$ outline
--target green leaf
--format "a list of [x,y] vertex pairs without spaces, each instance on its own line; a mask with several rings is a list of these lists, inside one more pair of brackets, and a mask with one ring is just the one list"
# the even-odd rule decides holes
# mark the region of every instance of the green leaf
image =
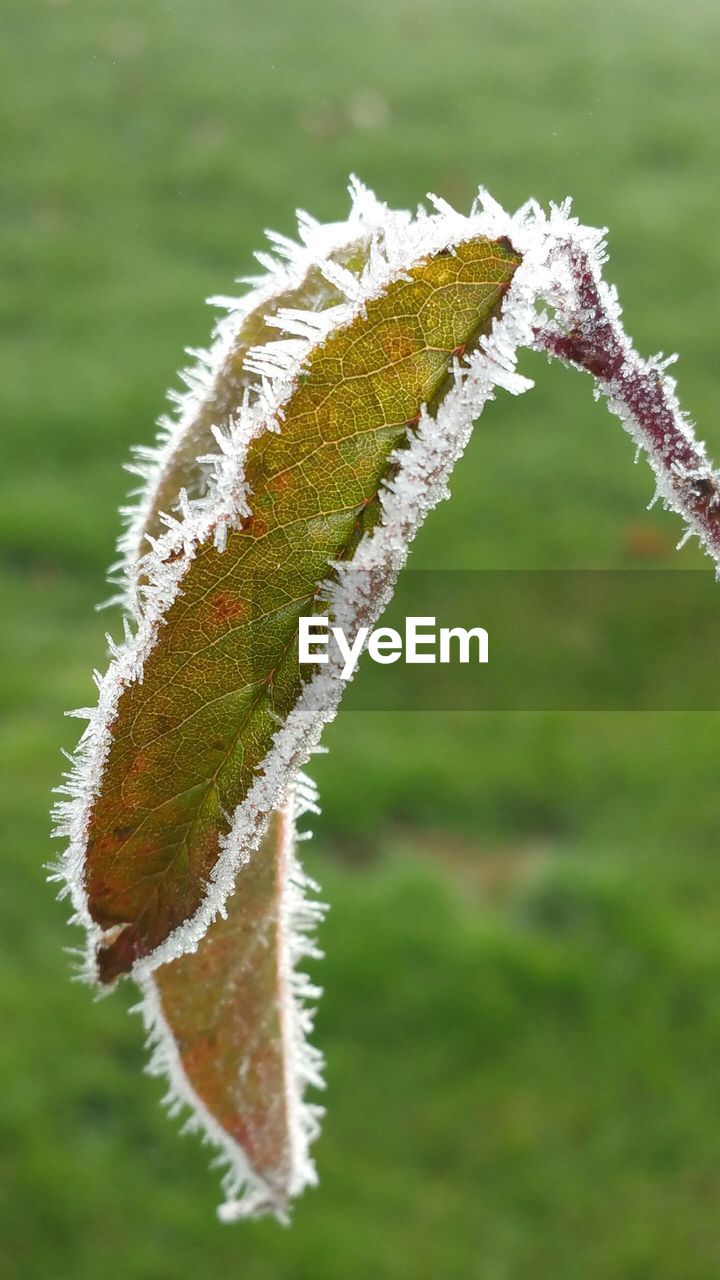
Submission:
[[337,561],[351,558],[360,539],[378,521],[380,488],[393,473],[393,453],[404,446],[425,404],[436,405],[450,385],[449,366],[488,330],[520,260],[507,242],[477,237],[419,262],[366,303],[364,313],[334,332],[312,352],[303,380],[286,403],[281,431],[260,433],[249,444],[244,466],[252,513],[229,531],[223,551],[210,536],[197,549],[144,664],[142,679],[128,684],[119,700],[102,780],[88,823],[85,883],[90,919],[104,931],[97,956],[99,977],[107,984],[153,952],[201,906],[234,811],[246,796],[278,729],[297,702],[307,677],[297,662],[297,619],[315,608],[316,592]]

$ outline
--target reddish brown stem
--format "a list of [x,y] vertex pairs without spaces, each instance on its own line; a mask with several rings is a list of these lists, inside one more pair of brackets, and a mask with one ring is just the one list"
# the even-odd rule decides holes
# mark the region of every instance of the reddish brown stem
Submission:
[[562,320],[536,326],[536,346],[567,364],[587,372],[595,378],[600,393],[607,397],[610,409],[619,416],[638,445],[645,449],[657,477],[659,494],[684,519],[715,560],[720,563],[720,478],[707,460],[702,443],[696,440],[675,396],[675,382],[663,373],[660,363],[640,360],[620,326],[613,296],[602,283],[585,250],[568,241],[557,249],[571,270],[575,296],[570,307],[563,307]]

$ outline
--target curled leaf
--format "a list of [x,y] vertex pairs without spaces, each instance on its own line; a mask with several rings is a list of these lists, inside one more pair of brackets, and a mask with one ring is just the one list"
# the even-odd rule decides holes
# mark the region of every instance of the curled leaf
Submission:
[[[114,711],[100,785],[87,822],[84,880],[88,913],[99,931],[97,961],[100,980],[109,982],[150,956],[201,909],[237,809],[246,799],[281,726],[298,703],[306,680],[297,661],[297,618],[317,608],[316,596],[338,561],[348,561],[381,517],[380,492],[398,469],[398,457],[420,421],[422,408],[437,406],[452,385],[451,369],[491,327],[520,259],[508,241],[476,236],[418,260],[309,350],[290,385],[277,430],[259,429],[248,441],[243,460],[242,492],[232,491],[227,517],[211,512],[188,553],[169,539],[160,543],[154,565],[158,588],[172,597],[158,618],[140,670],[123,683]],[[260,814],[256,835],[277,797]]]
[[290,1200],[317,1178],[307,1150],[317,1131],[320,1108],[303,1100],[307,1084],[322,1086],[320,1055],[306,1043],[312,1019],[304,1002],[318,994],[296,967],[301,956],[318,954],[309,937],[323,909],[306,891],[315,888],[303,875],[294,850],[296,817],[316,802],[308,780],[301,778],[287,802],[274,814],[254,856],[240,867],[225,913],[215,920],[195,951],[163,965],[142,980],[143,1011],[155,1051],[149,1069],[170,1079],[170,1103],[190,1107],[191,1121],[218,1149],[227,1168],[224,1184],[227,1200],[220,1213],[227,1220],[271,1212],[284,1221]]

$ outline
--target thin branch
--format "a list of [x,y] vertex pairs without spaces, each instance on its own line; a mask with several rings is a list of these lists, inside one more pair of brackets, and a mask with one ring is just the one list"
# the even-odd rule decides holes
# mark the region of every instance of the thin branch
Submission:
[[558,306],[555,319],[535,327],[535,346],[568,365],[592,374],[599,394],[607,398],[609,409],[620,418],[625,429],[647,454],[657,480],[657,495],[687,523],[686,537],[696,534],[710,556],[720,565],[720,477],[707,459],[703,443],[695,438],[692,425],[678,403],[675,381],[663,371],[676,357],[643,360],[634,349],[620,322],[620,311],[614,291],[601,280],[599,262],[573,239],[557,240],[553,255],[558,266],[566,268],[571,282]]

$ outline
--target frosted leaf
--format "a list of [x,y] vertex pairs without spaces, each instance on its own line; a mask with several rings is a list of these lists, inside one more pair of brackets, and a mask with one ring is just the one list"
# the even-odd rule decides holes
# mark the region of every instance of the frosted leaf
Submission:
[[[96,956],[112,953],[118,962],[104,977],[132,969],[145,992],[144,1011],[157,1047],[154,1066],[170,1075],[173,1099],[190,1103],[201,1126],[229,1162],[225,1218],[271,1210],[282,1216],[288,1199],[315,1176],[306,1151],[318,1118],[302,1097],[302,1083],[317,1078],[320,1062],[304,1041],[309,1022],[301,1000],[312,992],[291,975],[313,907],[305,904],[293,853],[278,883],[277,912],[265,922],[285,944],[285,992],[275,1010],[282,1009],[284,1061],[293,1067],[266,1113],[240,1141],[213,1085],[215,1064],[207,1057],[204,1089],[197,1092],[178,1026],[184,1016],[171,975],[192,975],[245,906],[242,890],[259,871],[269,821],[299,782],[299,769],[315,748],[345,689],[339,655],[302,684],[278,713],[274,698],[251,772],[236,797],[222,792],[201,836],[215,841],[182,909],[143,935],[143,916],[109,918],[97,909],[108,886],[96,870],[107,841],[112,869],[137,831],[118,811],[105,830],[92,823],[113,767],[124,799],[140,792],[143,768],[156,783],[167,775],[167,762],[154,757],[116,762],[127,700],[177,688],[173,679],[157,680],[158,657],[176,637],[175,626],[208,562],[230,573],[239,540],[255,522],[260,541],[264,479],[256,457],[294,440],[298,403],[327,353],[340,352],[335,384],[350,383],[345,364],[364,324],[371,333],[387,299],[406,285],[411,289],[439,258],[463,271],[467,246],[482,244],[515,262],[480,323],[450,345],[426,343],[421,354],[443,352],[442,378],[411,409],[383,459],[369,515],[363,499],[350,540],[326,548],[310,576],[314,595],[349,636],[375,623],[389,600],[416,531],[430,510],[448,496],[448,480],[480,414],[499,389],[520,395],[533,385],[517,368],[518,350],[533,347],[591,374],[596,389],[652,464],[658,497],[682,516],[686,537],[696,534],[717,563],[720,558],[720,486],[666,371],[673,358],[640,359],[623,330],[617,292],[601,278],[606,256],[604,232],[578,224],[567,201],[545,212],[532,200],[511,216],[482,190],[468,218],[432,196],[430,212],[390,211],[353,179],[349,221],[324,227],[304,213],[298,216],[299,243],[273,235],[273,254],[257,255],[267,273],[243,300],[231,300],[209,351],[194,352],[175,420],[166,420],[156,449],[140,448],[131,467],[145,482],[122,545],[124,601],[134,620],[120,645],[110,640],[111,663],[105,675],[96,674],[98,705],[77,713],[88,721],[62,788],[55,822],[68,847],[56,873],[88,935],[87,973],[96,977]],[[409,359],[403,332],[392,332],[389,370]],[[138,848],[145,880],[159,873],[147,860],[165,846]],[[282,567],[275,563],[260,580],[271,583]],[[314,490],[337,477],[329,465]],[[253,1074],[248,1056],[233,1066]],[[202,733],[197,740],[212,751],[212,736]],[[122,886],[129,904],[135,882]],[[460,301],[447,311],[455,324]],[[238,1115],[248,1100],[236,1094]]]

